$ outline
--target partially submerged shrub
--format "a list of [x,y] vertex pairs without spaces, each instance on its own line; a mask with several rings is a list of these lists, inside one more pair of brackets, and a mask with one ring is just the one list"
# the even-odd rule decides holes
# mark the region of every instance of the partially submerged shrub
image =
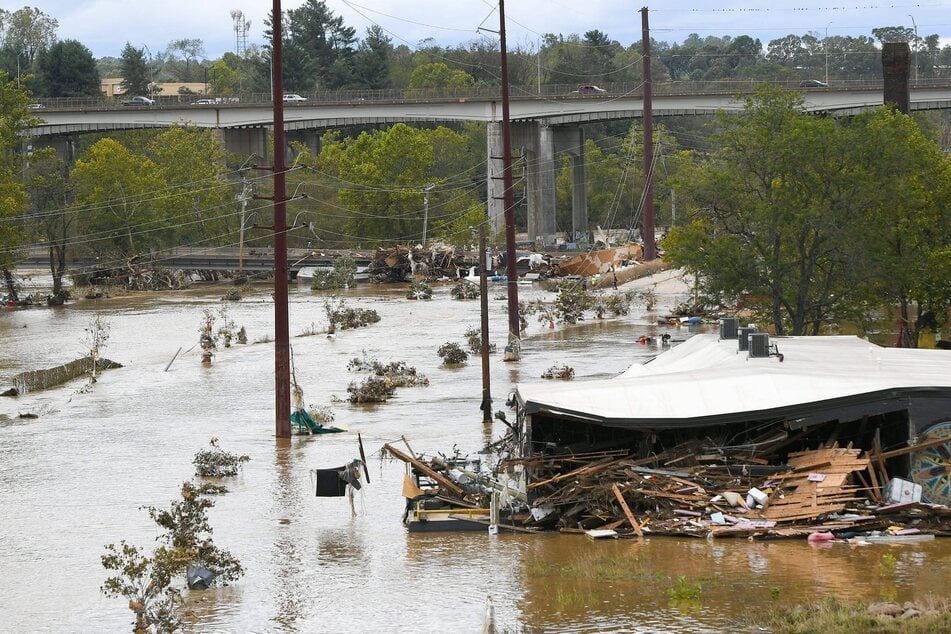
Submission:
[[555,379],[570,380],[574,378],[574,369],[564,364],[555,364],[546,370],[541,376],[541,378],[548,379]]
[[646,310],[651,311],[655,306],[657,302],[657,298],[655,293],[653,289],[645,289],[638,294],[638,298],[645,306]]
[[331,300],[325,300],[325,311],[331,325],[334,329],[339,326],[342,329],[349,329],[366,326],[370,324],[379,322],[380,318],[377,312],[371,309],[353,308],[349,307],[344,301],[338,300],[335,305]]
[[378,362],[374,362],[372,369],[375,375],[386,378],[391,382],[394,387],[404,387],[425,386],[429,385],[429,380],[425,375],[418,373],[415,367],[409,366],[403,361],[395,361],[385,365]]
[[211,449],[204,449],[196,453],[193,462],[196,468],[196,475],[206,477],[221,477],[236,476],[243,463],[249,461],[249,456],[245,455],[240,456],[223,450],[219,447],[217,438],[212,438],[209,443]]
[[351,371],[370,372],[379,377],[387,378],[394,387],[428,386],[429,381],[425,375],[418,373],[415,367],[409,366],[403,361],[395,361],[385,364],[375,359],[368,359],[364,350],[363,358],[354,357],[348,363],[347,369]]
[[234,285],[227,290],[222,298],[223,301],[240,301],[242,298],[242,294],[239,288]]
[[206,585],[193,587],[206,587],[210,585],[224,585],[239,578],[244,572],[242,565],[231,553],[218,547],[212,539],[212,530],[207,517],[208,509],[214,506],[214,502],[209,496],[225,492],[223,487],[210,484],[196,485],[187,481],[182,486],[180,498],[167,509],[147,507],[148,514],[165,532],[156,539],[161,543],[147,556],[142,549],[123,541],[105,546],[106,553],[100,557],[103,567],[114,574],[105,580],[101,589],[106,596],[125,598],[134,614],[136,632],[172,632],[182,627],[180,590],[171,587],[172,580],[193,567],[204,569]]
[[628,315],[635,296],[633,292],[627,290],[627,292],[611,294],[604,298],[604,302],[607,309],[615,316],[621,316]]
[[406,298],[412,300],[430,300],[433,294],[433,290],[427,283],[420,281],[415,281],[408,286],[406,292]]
[[355,260],[348,256],[338,256],[333,261],[333,266],[332,270],[316,270],[311,285],[311,290],[336,290],[344,288],[352,288],[355,284],[355,275],[357,268]]
[[348,400],[352,403],[382,403],[387,401],[395,392],[395,385],[386,377],[381,377],[373,375],[365,378],[358,384],[355,382],[351,382],[347,389],[349,395]]
[[584,318],[584,312],[592,306],[592,296],[579,284],[566,284],[560,289],[555,304],[554,311],[560,322],[567,324],[573,324]]
[[[474,327],[469,327],[464,334],[466,338],[471,354],[478,355],[482,354],[483,344],[481,334],[481,329]],[[490,343],[487,348],[488,353],[494,353],[496,350],[496,346],[494,343]]]
[[478,299],[480,295],[479,286],[474,283],[467,280],[463,280],[452,287],[450,294],[453,299],[462,300]]
[[457,344],[452,342],[448,342],[441,345],[436,354],[443,359],[444,366],[453,366],[465,364],[468,358],[468,354]]

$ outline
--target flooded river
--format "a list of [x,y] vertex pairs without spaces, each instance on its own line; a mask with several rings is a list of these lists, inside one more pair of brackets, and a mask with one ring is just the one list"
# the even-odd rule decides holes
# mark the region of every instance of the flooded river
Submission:
[[[336,418],[350,433],[274,441],[273,343],[273,304],[267,287],[228,307],[231,319],[248,330],[249,344],[218,349],[212,367],[201,367],[197,345],[203,310],[218,310],[223,289],[206,287],[175,294],[145,294],[98,301],[81,301],[64,308],[0,311],[0,387],[18,371],[54,366],[86,354],[84,331],[98,312],[111,327],[104,355],[126,367],[106,372],[89,391],[83,381],[0,403],[0,631],[129,632],[132,615],[122,600],[103,597],[99,589],[107,575],[100,562],[106,544],[125,540],[150,549],[159,530],[141,506],[168,506],[193,472],[192,457],[216,436],[224,450],[252,457],[209,514],[216,542],[239,558],[247,574],[231,587],[187,594],[189,632],[481,632],[486,598],[491,595],[500,632],[692,632],[751,631],[747,617],[776,605],[825,597],[904,600],[945,591],[951,572],[951,544],[947,540],[899,547],[732,540],[649,539],[593,542],[576,535],[408,534],[400,523],[403,464],[378,458],[378,448],[404,435],[417,453],[474,452],[503,432],[500,422],[487,431],[481,422],[479,359],[458,370],[440,369],[436,349],[447,340],[463,343],[466,328],[479,325],[478,302],[453,301],[442,287],[431,302],[407,302],[399,289],[368,288],[346,295],[349,305],[375,309],[383,320],[367,328],[339,332],[336,338],[296,335],[326,328],[323,297],[300,287],[291,290],[290,329],[297,377],[308,404],[329,404],[333,397],[345,398],[348,382],[361,377],[346,370],[348,360],[364,355],[384,362],[403,360],[431,378],[429,388],[400,388],[391,403],[370,408],[334,403]],[[610,376],[659,351],[634,341],[641,335],[671,331],[676,340],[692,333],[657,325],[655,317],[682,299],[659,289],[657,314],[638,310],[627,317],[553,329],[531,319],[520,363],[504,364],[499,353],[491,361],[494,407],[500,410],[514,382],[535,380],[556,362],[573,366],[578,380]],[[358,456],[356,433],[361,432],[368,454],[371,482],[356,497],[357,517],[353,518],[346,498],[315,498],[309,470],[340,465]],[[490,289],[492,341],[504,347],[506,318],[501,286]],[[519,287],[523,298],[554,297],[537,289]]]

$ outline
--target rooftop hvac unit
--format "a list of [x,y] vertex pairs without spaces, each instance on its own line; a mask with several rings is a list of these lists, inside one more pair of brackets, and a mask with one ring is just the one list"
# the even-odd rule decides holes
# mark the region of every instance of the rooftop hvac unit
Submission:
[[769,333],[749,333],[749,345],[748,358],[765,358],[770,356],[770,352]]
[[719,322],[720,331],[719,336],[720,340],[731,339],[736,339],[738,335],[739,319],[734,317],[728,318],[721,318]]
[[746,327],[742,327],[738,329],[738,351],[748,351],[750,343],[749,336],[752,334],[757,332],[757,326],[750,326]]

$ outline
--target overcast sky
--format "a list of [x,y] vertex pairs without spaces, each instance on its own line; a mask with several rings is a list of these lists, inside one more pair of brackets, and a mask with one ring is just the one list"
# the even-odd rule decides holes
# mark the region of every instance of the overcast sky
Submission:
[[[951,43],[951,0],[912,1],[892,0],[794,0],[790,1],[666,0],[653,3],[624,0],[506,0],[508,48],[536,44],[543,33],[580,34],[596,28],[627,47],[641,37],[640,7],[648,6],[653,39],[680,43],[692,32],[702,36],[747,35],[761,40],[764,46],[769,40],[791,34],[871,36],[871,29],[882,26],[916,26],[921,37],[937,33],[945,44]],[[247,42],[262,44],[263,22],[274,0],[27,0],[24,4],[5,0],[0,5],[10,11],[28,4],[59,20],[59,39],[75,39],[86,45],[96,57],[119,56],[126,41],[155,53],[165,49],[171,39],[198,38],[204,42],[206,57],[212,59],[235,49],[235,33],[231,10],[242,10],[251,24]],[[379,23],[396,45],[405,44],[413,48],[428,37],[443,46],[475,40],[479,26],[498,31],[497,3],[491,0],[327,0],[328,7],[363,37],[368,26]],[[283,10],[299,7],[304,0],[281,0]]]

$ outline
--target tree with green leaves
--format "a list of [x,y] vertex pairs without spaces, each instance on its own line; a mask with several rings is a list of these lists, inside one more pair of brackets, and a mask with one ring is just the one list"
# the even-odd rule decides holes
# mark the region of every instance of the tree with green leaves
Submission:
[[[458,243],[471,239],[470,229],[483,221],[485,211],[475,186],[469,181],[457,182],[459,162],[464,155],[474,159],[471,139],[443,127],[428,130],[414,129],[402,123],[388,129],[362,133],[356,138],[341,139],[332,132],[323,137],[321,154],[316,157],[302,156],[298,163],[311,164],[334,185],[334,207],[348,211],[344,230],[352,242],[367,244],[387,244],[413,242],[421,240],[424,210],[424,188],[431,184],[435,185],[428,193],[428,237]],[[323,226],[318,218],[318,236]],[[436,155],[448,159],[436,161]]]
[[36,63],[36,93],[46,97],[66,97],[101,96],[101,84],[95,60],[87,47],[75,40],[62,40],[39,52]]
[[315,75],[318,88],[333,89],[345,86],[352,77],[352,58],[355,52],[356,32],[354,28],[345,25],[341,16],[335,16],[324,0],[306,0],[299,7],[287,11],[287,36],[292,44],[300,48],[309,61]]
[[856,258],[864,275],[856,282],[872,302],[876,300],[886,306],[897,306],[901,347],[916,347],[922,324],[916,317],[929,311],[937,315],[942,323],[951,299],[948,283],[951,264],[946,258],[951,240],[951,204],[947,195],[951,189],[951,163],[938,144],[927,138],[913,118],[883,106],[874,112],[859,115],[853,125],[857,132],[854,140],[852,170],[863,182],[876,184],[861,191],[860,201],[863,211],[861,222],[854,230],[852,243],[863,245]]
[[181,82],[195,82],[203,80],[203,70],[199,62],[200,58],[204,56],[204,45],[203,40],[196,38],[183,38],[170,41],[166,50],[166,59],[164,67],[164,71],[175,80]]
[[179,245],[184,243],[200,245],[218,244],[223,241],[228,232],[229,220],[234,221],[234,185],[225,178],[225,162],[227,155],[218,136],[213,130],[187,127],[174,127],[163,131],[149,142],[148,152],[168,190],[165,194],[164,206],[173,211],[169,231],[163,236],[166,243]]
[[845,123],[805,113],[801,95],[766,87],[747,99],[743,114],[720,116],[719,149],[706,161],[680,173],[681,187],[690,189],[695,206],[690,224],[673,229],[665,242],[668,259],[696,274],[701,287],[709,297],[731,301],[743,295],[749,305],[780,334],[818,334],[822,325],[836,319],[858,320],[870,310],[899,309],[904,345],[915,345],[917,332],[911,304],[938,312],[951,303],[945,259],[951,227],[951,212],[944,196],[951,190],[951,167],[936,144],[928,140],[911,118],[883,108]]
[[40,51],[50,48],[56,40],[56,33],[58,26],[58,21],[34,7],[25,6],[13,12],[3,12],[0,16],[0,42],[9,47],[22,57],[22,67],[27,68],[32,65]]
[[150,248],[163,246],[163,239],[174,232],[174,222],[170,223],[166,213],[167,201],[166,183],[159,167],[149,158],[135,154],[113,139],[105,138],[94,144],[82,158],[78,159],[70,177],[76,192],[75,206],[80,215],[84,234],[90,237],[89,249],[106,257],[126,259],[139,255]]
[[414,69],[410,78],[409,89],[431,89],[467,87],[474,84],[473,77],[464,71],[451,69],[446,63],[437,62],[422,64]]
[[20,156],[22,135],[28,127],[36,122],[27,107],[28,95],[16,85],[16,81],[0,71],[0,272],[3,276],[8,295],[15,301],[18,299],[16,285],[13,278],[12,269],[28,236],[23,227],[22,217],[28,208],[28,200],[23,184],[21,171],[22,161]]
[[66,257],[70,242],[75,236],[76,213],[71,207],[72,187],[68,177],[68,167],[63,159],[59,158],[53,148],[43,148],[32,152],[28,158],[26,182],[30,199],[30,224],[48,248],[49,266],[53,282],[50,304],[62,304],[68,297],[68,292],[63,285],[63,278],[66,272]]
[[856,304],[848,253],[843,247],[850,240],[848,228],[858,222],[860,211],[854,195],[870,184],[854,179],[842,156],[848,156],[852,139],[834,120],[813,117],[804,112],[801,95],[766,86],[747,99],[742,114],[719,116],[718,151],[705,163],[680,175],[683,187],[690,188],[698,206],[689,225],[673,228],[664,244],[670,261],[698,274],[698,282],[709,296],[733,301],[747,293],[763,319],[772,324],[777,334],[817,334],[821,324]]
[[127,95],[149,95],[152,79],[144,49],[135,48],[128,41],[122,51],[120,62],[120,73],[122,77],[121,87]]
[[367,28],[365,39],[361,42],[353,59],[353,71],[355,83],[364,88],[373,89],[387,88],[389,82],[390,60],[393,50],[391,40],[378,24]]

